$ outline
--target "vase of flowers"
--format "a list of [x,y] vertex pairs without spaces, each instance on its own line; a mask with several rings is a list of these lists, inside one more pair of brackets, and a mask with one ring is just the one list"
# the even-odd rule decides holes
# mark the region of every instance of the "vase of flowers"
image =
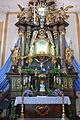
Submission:
[[33,96],[33,92],[30,90],[28,89],[24,91],[23,94],[27,96]]
[[62,96],[63,93],[64,92],[59,89],[55,89],[52,94],[54,96]]

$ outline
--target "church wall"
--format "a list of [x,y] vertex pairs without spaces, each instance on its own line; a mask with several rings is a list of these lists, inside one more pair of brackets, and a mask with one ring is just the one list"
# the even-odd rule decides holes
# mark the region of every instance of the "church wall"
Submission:
[[80,27],[80,13],[78,14],[79,18],[79,29]]
[[4,36],[5,23],[5,19],[1,20],[2,23],[3,21],[3,29],[2,27],[3,31],[2,29],[2,35],[1,44],[0,57],[0,69],[1,67],[2,58],[3,48]]
[[[18,31],[16,26],[15,25],[16,21],[17,23],[17,13],[16,15],[14,11],[13,13],[9,13],[8,16],[8,20],[7,35],[6,42],[5,57],[5,62],[7,60],[11,52],[9,51],[12,49],[13,49],[15,43],[17,42],[18,38]],[[74,13],[69,15],[71,16],[70,17],[68,21],[69,21],[69,25],[66,29],[66,40],[68,41],[72,41],[71,49],[72,48],[74,52],[74,55],[77,61],[79,62],[79,51],[78,40],[77,27],[76,14]],[[5,20],[4,23],[3,28],[4,26],[2,39],[1,46],[1,53],[0,53],[2,57],[3,48],[4,34],[5,24]],[[1,64],[1,60],[0,58],[0,62]],[[80,21],[80,16],[79,19]]]
[[11,52],[10,49],[11,51],[14,47],[14,44],[17,42],[18,38],[18,31],[16,26],[15,25],[16,21],[17,23],[17,14],[9,14],[8,20],[8,24],[7,35],[6,45],[5,58],[5,62],[7,60]]
[[70,14],[70,16],[68,20],[69,21],[69,25],[66,29],[66,39],[69,44],[70,42],[71,49],[73,50],[74,54],[75,57],[78,62],[79,62],[79,52],[78,39],[78,32],[77,34],[78,30],[77,32],[77,27],[76,14]]

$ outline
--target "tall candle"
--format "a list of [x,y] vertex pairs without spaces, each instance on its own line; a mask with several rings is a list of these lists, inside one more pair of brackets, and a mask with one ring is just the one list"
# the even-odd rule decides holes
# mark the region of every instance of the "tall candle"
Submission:
[[61,79],[59,79],[59,85],[61,85]]
[[55,75],[54,77],[54,83],[55,81]]

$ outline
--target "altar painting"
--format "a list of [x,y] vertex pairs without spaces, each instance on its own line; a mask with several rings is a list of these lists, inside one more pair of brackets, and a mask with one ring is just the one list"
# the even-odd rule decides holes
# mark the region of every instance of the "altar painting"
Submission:
[[45,40],[41,40],[37,42],[36,45],[36,54],[48,54],[48,42],[45,41]]

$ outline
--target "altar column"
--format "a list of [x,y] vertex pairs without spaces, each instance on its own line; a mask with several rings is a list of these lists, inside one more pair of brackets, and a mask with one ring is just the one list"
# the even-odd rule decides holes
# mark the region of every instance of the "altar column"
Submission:
[[[24,33],[26,32],[22,31],[22,43],[21,52],[21,56],[24,56],[25,49],[24,46],[25,42],[25,38]],[[24,67],[24,59],[21,60],[22,67]]]
[[25,45],[24,43],[25,47],[24,45],[25,49],[24,54],[25,56],[29,54],[29,48],[30,50],[29,46],[30,48],[31,35],[31,26],[27,25],[26,27],[25,36]]
[[20,30],[18,31],[19,37],[19,43],[18,56],[18,67],[22,66],[21,65],[21,61],[22,51],[22,31]]
[[55,42],[56,50],[56,54],[54,55],[59,56],[60,54],[60,45],[59,38],[58,33],[59,35],[58,30],[58,28],[56,24],[54,27],[53,25],[53,34]]
[[59,27],[59,31],[61,36],[60,47],[61,45],[60,49],[61,53],[60,52],[61,58],[61,67],[64,68],[66,67],[65,61],[66,63],[65,58],[65,52],[66,48],[65,41],[65,35],[66,31],[65,27],[68,26],[68,23],[64,21],[63,22]]

